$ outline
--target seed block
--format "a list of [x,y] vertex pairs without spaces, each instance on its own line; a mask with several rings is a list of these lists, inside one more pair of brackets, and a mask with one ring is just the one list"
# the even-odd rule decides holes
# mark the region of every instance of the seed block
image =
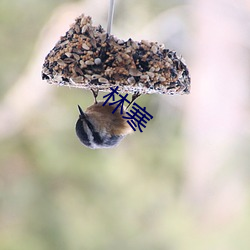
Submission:
[[190,81],[189,72],[182,57],[178,56],[175,52],[165,48],[156,42],[151,42],[143,40],[138,42],[132,40],[124,41],[108,34],[101,26],[93,26],[91,17],[82,15],[74,21],[75,22],[67,32],[65,36],[62,36],[55,46],[46,57],[42,70],[42,79],[47,81],[52,84],[104,91],[110,91],[110,87],[114,87],[119,86],[120,93],[143,94],[150,94],[154,93],[163,94],[188,94],[190,90]]

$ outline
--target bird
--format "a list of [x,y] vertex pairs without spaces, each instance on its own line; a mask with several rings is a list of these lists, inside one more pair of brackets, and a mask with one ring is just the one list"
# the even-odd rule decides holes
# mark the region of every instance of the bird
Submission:
[[87,147],[93,149],[107,148],[111,148],[117,146],[127,135],[132,133],[134,131],[124,118],[122,118],[122,114],[117,110],[116,112],[112,113],[115,108],[107,103],[103,106],[104,102],[99,102],[96,100],[98,92],[92,90],[93,95],[95,100],[94,104],[87,108],[84,113],[82,108],[78,104],[79,116],[75,126],[76,134],[82,144]]

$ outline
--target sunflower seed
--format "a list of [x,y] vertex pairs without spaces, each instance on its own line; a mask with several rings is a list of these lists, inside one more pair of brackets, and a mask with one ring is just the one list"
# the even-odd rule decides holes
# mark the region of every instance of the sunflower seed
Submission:
[[110,82],[105,78],[102,77],[97,80],[101,83],[108,84]]
[[88,60],[84,62],[86,63],[84,64],[89,65],[94,65],[94,62],[90,60]]
[[140,71],[135,68],[130,68],[129,70],[129,74],[132,76],[141,76],[142,74]]
[[83,77],[81,76],[75,76],[77,77],[72,77],[73,82],[78,83],[82,83],[83,81]]
[[134,78],[135,77],[129,77],[127,81],[128,81],[129,84],[135,84],[136,82]]
[[143,81],[149,81],[149,76],[147,75],[143,75],[139,78]]
[[76,61],[74,60],[76,59],[70,58],[65,58],[63,61],[67,64],[69,64]]
[[65,55],[70,58],[72,54],[73,53],[67,52],[66,51]]
[[69,43],[69,41],[67,40],[63,42],[61,44],[60,42],[60,47],[63,47]]
[[79,34],[80,33],[80,29],[79,25],[75,25],[75,27],[74,27],[77,34]]
[[74,53],[72,54],[74,58],[78,61],[80,60],[80,56],[77,54]]
[[156,45],[154,45],[151,47],[151,51],[155,54],[157,53],[158,49]]
[[154,73],[149,71],[148,70],[147,74],[152,80],[154,77]]
[[[101,75],[95,74],[93,74],[91,78],[94,80],[94,79],[98,79],[102,76]],[[104,78],[103,77],[103,79],[104,79]]]
[[75,66],[74,68],[75,72],[79,74],[79,75],[83,75],[83,72],[79,67]]
[[119,45],[123,45],[125,42],[123,40],[119,39],[118,38],[118,43]]
[[146,40],[143,40],[140,42],[148,47],[150,47],[150,42]]
[[87,44],[83,43],[82,46],[83,49],[85,50],[89,50],[90,48]]
[[87,31],[88,27],[87,25],[86,25],[82,27],[81,32],[83,34]]
[[57,60],[58,64],[61,66],[66,66],[67,65],[62,59],[58,59],[60,60]]

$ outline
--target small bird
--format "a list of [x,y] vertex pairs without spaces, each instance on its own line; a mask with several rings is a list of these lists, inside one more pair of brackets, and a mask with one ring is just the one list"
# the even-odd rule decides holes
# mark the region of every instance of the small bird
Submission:
[[118,145],[123,138],[127,135],[133,132],[133,130],[124,118],[122,118],[122,114],[120,114],[120,110],[117,110],[113,115],[112,111],[116,108],[114,106],[110,106],[108,102],[104,107],[103,104],[105,102],[97,102],[96,100],[97,94],[92,90],[95,99],[95,103],[91,106],[87,108],[85,112],[82,109],[78,104],[78,108],[80,113],[75,127],[77,136],[83,144],[87,147],[92,149],[105,148],[110,148]]

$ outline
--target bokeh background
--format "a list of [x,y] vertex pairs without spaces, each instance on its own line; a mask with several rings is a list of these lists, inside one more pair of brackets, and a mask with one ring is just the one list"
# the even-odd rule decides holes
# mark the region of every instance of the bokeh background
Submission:
[[189,96],[170,96],[150,95],[141,97],[137,103],[145,107],[155,117],[148,124],[143,133],[137,132],[129,136],[115,149],[91,150],[82,146],[75,135],[74,128],[78,115],[77,104],[85,108],[93,103],[91,92],[72,88],[52,86],[41,80],[41,69],[44,58],[60,36],[64,34],[76,17],[82,13],[91,15],[96,25],[101,24],[106,28],[109,0],[72,1],[68,0],[1,0],[0,7],[0,250],[108,250],[112,249],[149,250],[250,250],[250,87],[250,0],[138,0],[116,1],[113,34],[123,39],[128,39],[157,41],[184,56],[192,78],[192,90]]

